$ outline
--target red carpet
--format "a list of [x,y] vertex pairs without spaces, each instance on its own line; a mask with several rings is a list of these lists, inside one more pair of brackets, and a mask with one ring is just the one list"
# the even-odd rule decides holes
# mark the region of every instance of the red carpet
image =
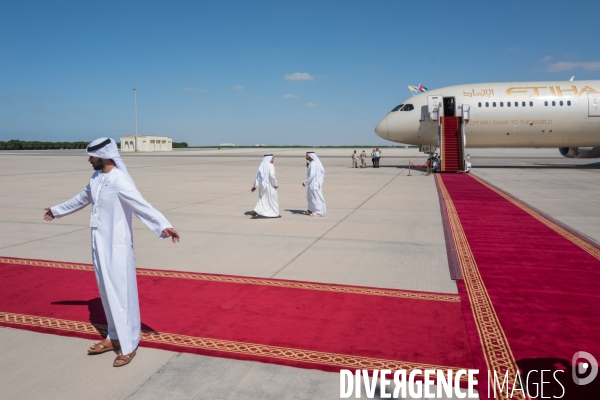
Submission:
[[443,172],[456,172],[462,169],[462,165],[463,159],[462,155],[461,128],[461,117],[445,116],[441,117],[442,133],[442,138],[443,142],[441,159],[442,163],[441,170]]
[[[267,279],[170,271],[138,269],[138,281],[144,334],[141,345],[176,351],[270,362],[300,367],[337,371],[343,368],[379,369],[448,368],[469,368],[473,366],[459,295],[453,295]],[[88,265],[5,258],[0,258],[0,325],[62,335],[98,339],[97,330],[105,331],[105,321],[92,268]]]
[[[459,175],[437,175],[439,191],[444,198],[464,279],[459,285],[476,366],[484,370],[511,371],[513,379],[517,366],[522,374],[535,370],[564,370],[558,376],[565,387],[566,399],[598,398],[598,380],[587,386],[575,386],[571,378],[571,361],[575,352],[584,351],[600,357],[600,249],[535,211],[474,176],[459,173]],[[560,396],[563,390],[557,385],[549,385],[543,396]],[[544,378],[553,378],[548,372]]]

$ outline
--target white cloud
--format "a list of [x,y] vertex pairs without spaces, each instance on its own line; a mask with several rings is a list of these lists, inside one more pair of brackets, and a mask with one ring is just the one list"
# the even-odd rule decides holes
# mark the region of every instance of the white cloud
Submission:
[[284,77],[285,80],[314,80],[314,77],[307,73],[303,73],[297,72],[296,73],[290,74],[286,74]]
[[550,61],[553,57],[550,55],[545,56],[542,60],[541,58],[541,62],[546,62]]
[[244,88],[244,87],[240,85],[235,85],[237,86],[232,86],[232,89],[237,90],[243,90]]
[[600,64],[599,60],[594,62],[559,62],[549,65],[546,69],[547,72],[559,72],[577,69],[582,68],[589,71],[596,71],[600,70]]
[[299,98],[300,96],[293,94],[285,94],[281,97],[288,99],[292,99]]
[[307,103],[303,106],[308,107],[318,107],[318,105],[314,103],[308,102],[310,103]]
[[186,92],[193,92],[202,93],[207,92],[207,90],[199,88],[185,87],[184,90]]

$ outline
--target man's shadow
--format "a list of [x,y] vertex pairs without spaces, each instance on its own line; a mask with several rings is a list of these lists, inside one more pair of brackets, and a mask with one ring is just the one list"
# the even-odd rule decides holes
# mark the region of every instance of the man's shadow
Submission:
[[304,214],[306,210],[298,210],[286,209],[283,211],[287,211],[293,214]]
[[[100,298],[94,298],[90,300],[70,300],[51,302],[52,305],[75,306],[87,306],[89,314],[89,321],[99,332],[105,338],[107,334],[106,328],[107,322],[102,303]],[[141,330],[147,333],[154,334],[160,334],[149,326],[141,322]]]

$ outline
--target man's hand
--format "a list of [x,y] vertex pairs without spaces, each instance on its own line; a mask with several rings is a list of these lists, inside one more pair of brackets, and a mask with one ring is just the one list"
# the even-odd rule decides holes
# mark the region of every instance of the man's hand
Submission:
[[56,218],[55,217],[52,212],[50,208],[45,208],[46,212],[44,216],[44,220],[47,221],[51,221]]
[[173,228],[165,228],[162,232],[163,236],[166,237],[172,237],[172,242],[174,243],[179,242],[180,236]]
[[251,193],[255,191],[256,189],[256,187],[252,187],[250,191],[251,191]]

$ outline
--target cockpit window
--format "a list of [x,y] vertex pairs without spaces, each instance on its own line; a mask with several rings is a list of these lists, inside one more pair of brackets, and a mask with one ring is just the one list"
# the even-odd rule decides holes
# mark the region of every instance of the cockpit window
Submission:
[[399,105],[393,109],[392,110],[391,112],[399,111],[410,111],[414,109],[414,106],[411,104],[401,104]]

